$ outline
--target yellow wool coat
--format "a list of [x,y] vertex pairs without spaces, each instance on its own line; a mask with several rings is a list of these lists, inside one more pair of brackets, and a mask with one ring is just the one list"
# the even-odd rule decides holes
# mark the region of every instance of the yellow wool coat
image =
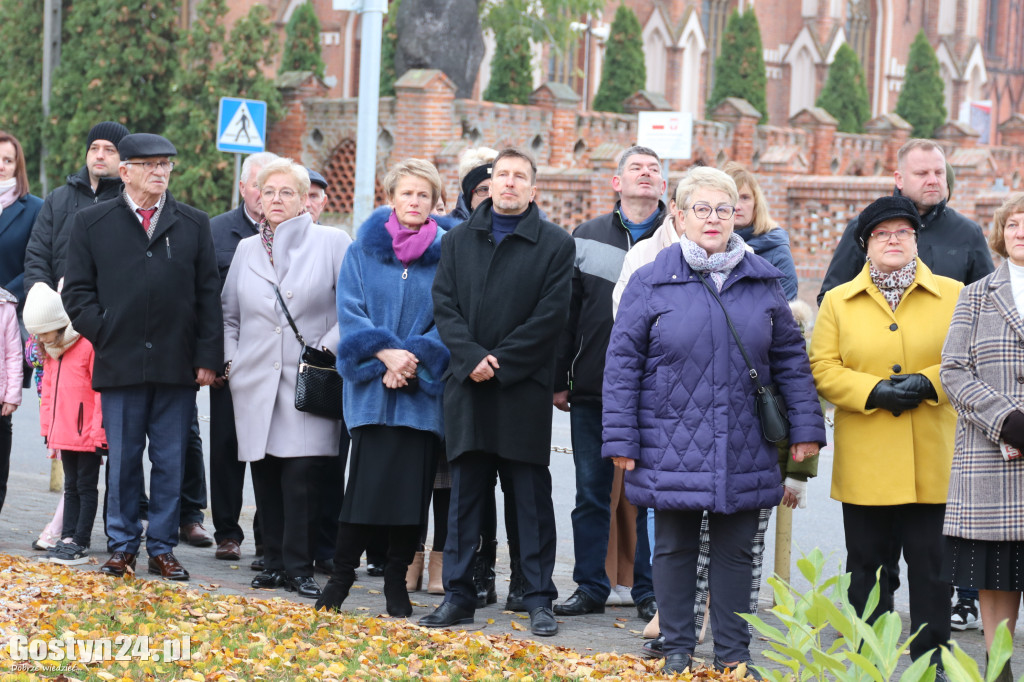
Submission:
[[[870,506],[915,503],[939,504],[946,503],[953,450],[956,415],[941,385],[939,375],[942,349],[962,284],[949,278],[936,275],[918,258],[916,279],[906,291],[894,312],[871,280],[867,264],[855,279],[828,292],[822,302],[810,345],[811,369],[820,395],[835,405],[835,448],[831,496],[842,502]],[[895,374],[923,373],[931,382],[938,396],[897,417],[885,409],[865,409],[866,401],[876,383]]]

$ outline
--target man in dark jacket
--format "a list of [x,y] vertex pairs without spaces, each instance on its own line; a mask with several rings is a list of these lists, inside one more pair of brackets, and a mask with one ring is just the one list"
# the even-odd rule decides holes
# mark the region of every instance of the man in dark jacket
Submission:
[[419,620],[422,626],[440,627],[472,622],[477,601],[472,572],[485,495],[491,494],[496,471],[513,484],[520,541],[521,569],[527,585],[521,601],[530,613],[533,634],[548,637],[559,630],[550,605],[558,593],[552,580],[555,558],[555,526],[550,477],[551,399],[554,388],[554,347],[567,318],[574,247],[571,237],[564,230],[541,219],[534,203],[536,168],[531,158],[519,150],[505,149],[494,159],[490,198],[473,212],[472,217],[443,236],[441,259],[433,287],[435,323],[451,355],[444,396],[447,453],[452,475],[451,508],[443,572],[446,599],[435,612]]
[[117,145],[130,132],[123,124],[106,120],[91,127],[86,144],[86,164],[77,173],[67,176],[66,184],[55,189],[46,197],[32,230],[25,256],[25,284],[27,292],[36,282],[43,282],[56,291],[59,280],[65,275],[67,244],[71,226],[71,219],[79,210],[116,197],[120,192],[122,183],[118,173],[118,158]]
[[[240,545],[245,537],[239,522],[242,505],[246,465],[238,460],[234,415],[230,391],[220,374],[210,387],[210,487],[211,509],[217,545],[216,559],[238,561],[241,557]],[[277,155],[268,151],[247,156],[242,166],[238,190],[242,201],[239,207],[210,219],[210,225],[222,288],[239,242],[244,238],[257,234],[257,226],[262,217],[259,186],[257,180],[260,170],[269,162],[278,159]],[[257,549],[262,545],[256,519],[254,517],[253,532]],[[262,559],[257,558],[253,565],[256,570],[262,570]]]
[[[897,153],[897,168],[894,174],[896,188],[894,194],[905,196],[914,203],[921,215],[922,227],[918,234],[918,255],[935,274],[945,276],[969,284],[991,273],[994,267],[984,233],[976,223],[966,218],[947,205],[948,188],[946,174],[947,166],[942,148],[934,141],[922,139],[910,139]],[[817,298],[819,306],[826,292],[853,279],[865,265],[865,254],[854,236],[859,218],[854,218],[847,226],[833,255]]]
[[104,423],[109,447],[109,504],[107,510],[107,531],[113,554],[100,570],[119,577],[134,569],[141,542],[140,498],[144,485],[142,458],[148,436],[151,467],[147,544],[149,571],[168,579],[187,580],[189,576],[172,552],[178,541],[181,485],[184,459],[195,408],[195,387],[210,385],[223,363],[223,326],[219,294],[220,284],[207,214],[175,201],[167,190],[175,148],[166,138],[150,134],[136,134],[123,137],[118,148],[121,159],[119,172],[125,188],[119,197],[76,213],[69,238],[63,303],[76,328],[95,348],[93,387],[101,392]]
[[[576,504],[572,516],[575,562],[573,578],[578,587],[567,601],[554,607],[554,612],[562,617],[601,613],[612,588],[604,566],[609,542],[614,465],[602,457],[602,385],[606,353],[613,321],[611,296],[626,253],[637,242],[651,236],[663,221],[666,210],[660,199],[666,189],[659,158],[653,150],[635,145],[622,152],[611,186],[620,196],[612,212],[581,224],[573,233],[576,249],[569,318],[559,344],[554,401],[556,408],[569,411],[576,476]],[[657,611],[652,583],[646,509],[637,513],[637,533],[632,598],[642,619],[650,621]]]

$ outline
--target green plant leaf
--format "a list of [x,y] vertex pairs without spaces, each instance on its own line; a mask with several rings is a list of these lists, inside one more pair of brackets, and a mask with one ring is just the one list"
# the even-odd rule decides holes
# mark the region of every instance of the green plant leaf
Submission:
[[908,667],[899,677],[899,682],[933,682],[935,675],[935,669],[930,660],[930,656],[921,656]]
[[979,682],[983,679],[976,663],[956,643],[952,642],[953,647],[952,651],[944,647],[942,649],[942,662],[948,677],[959,682]]
[[857,652],[847,652],[847,658],[854,663],[857,668],[867,674],[870,678],[876,682],[885,682],[885,679],[874,663],[867,657]]
[[1012,636],[1007,627],[1006,621],[1002,621],[997,627],[993,639],[992,645],[988,655],[988,664],[985,676],[986,682],[990,682],[996,678],[1005,665],[1009,660],[1013,651],[1013,645]]

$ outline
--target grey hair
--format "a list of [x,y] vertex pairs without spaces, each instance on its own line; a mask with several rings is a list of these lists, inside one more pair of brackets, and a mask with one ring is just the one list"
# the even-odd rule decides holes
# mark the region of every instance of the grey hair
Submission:
[[280,158],[278,155],[272,152],[261,152],[252,154],[245,158],[241,167],[240,180],[243,185],[248,183],[249,178],[252,172],[253,166],[261,168],[274,161]]
[[492,162],[498,156],[498,151],[494,149],[486,147],[477,147],[465,150],[460,157],[458,173],[460,185],[470,171],[478,167]]
[[310,182],[307,169],[303,166],[296,163],[290,158],[278,158],[271,161],[262,167],[258,176],[258,183],[261,189],[265,184],[268,178],[275,174],[283,174],[291,176],[296,183],[300,195],[307,196],[310,188]]
[[706,166],[698,166],[690,169],[677,186],[675,196],[675,200],[678,207],[683,210],[689,208],[689,200],[694,191],[700,188],[707,188],[717,190],[728,194],[734,206],[738,201],[738,190],[735,182],[730,175],[720,170]]
[[622,176],[629,158],[636,155],[641,155],[650,156],[656,159],[660,165],[661,161],[656,152],[649,148],[637,145],[634,145],[624,150],[620,155],[616,172],[616,176]]

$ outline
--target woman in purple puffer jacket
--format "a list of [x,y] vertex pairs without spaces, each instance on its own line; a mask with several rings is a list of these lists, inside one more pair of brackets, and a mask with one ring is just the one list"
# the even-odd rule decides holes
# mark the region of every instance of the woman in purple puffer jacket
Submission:
[[[765,260],[745,250],[742,240],[732,232],[737,192],[734,181],[722,171],[699,166],[683,178],[674,220],[685,227],[679,243],[662,250],[653,262],[637,270],[625,288],[609,344],[603,388],[603,455],[625,471],[626,493],[631,503],[655,509],[654,581],[666,657],[665,672],[679,672],[688,667],[696,644],[693,613],[701,517],[708,510],[711,539],[711,612],[716,668],[722,670],[749,661],[749,629],[737,613],[748,613],[753,541],[760,509],[779,505],[784,493],[775,445],[764,438],[754,405],[755,388],[741,352],[727,324],[724,305],[763,384],[775,383],[788,406],[792,457],[799,461],[818,452],[827,437],[803,341],[780,284],[782,273]],[[721,306],[702,279],[720,295]]]

